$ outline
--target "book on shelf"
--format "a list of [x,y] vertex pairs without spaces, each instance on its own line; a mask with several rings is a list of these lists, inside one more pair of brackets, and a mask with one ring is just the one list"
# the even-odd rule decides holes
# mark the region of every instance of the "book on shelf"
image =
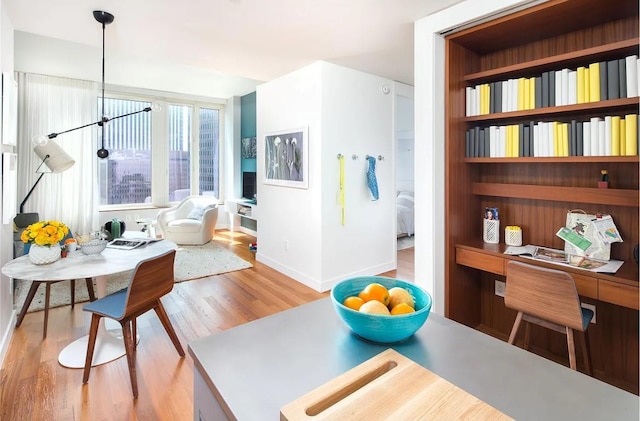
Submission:
[[569,254],[562,250],[555,249],[533,245],[527,245],[525,246],[508,246],[505,250],[504,254],[511,255],[515,255],[526,258],[543,261],[562,266],[575,267],[594,272],[603,273],[616,273],[625,262],[617,260],[601,260],[583,256],[578,256]]

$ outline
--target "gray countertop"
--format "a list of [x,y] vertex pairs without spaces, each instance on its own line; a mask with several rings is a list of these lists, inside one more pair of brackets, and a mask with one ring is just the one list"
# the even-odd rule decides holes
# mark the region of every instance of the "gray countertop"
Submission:
[[189,350],[200,373],[224,406],[239,420],[278,420],[281,407],[390,347],[454,384],[517,420],[639,420],[639,397],[435,314],[431,314],[423,327],[405,342],[389,346],[366,342],[353,335],[337,316],[329,297],[189,343]]

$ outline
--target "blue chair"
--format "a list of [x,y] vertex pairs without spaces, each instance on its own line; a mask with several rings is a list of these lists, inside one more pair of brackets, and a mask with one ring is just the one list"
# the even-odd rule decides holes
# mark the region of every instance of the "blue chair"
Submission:
[[136,370],[136,339],[137,335],[136,322],[137,317],[153,309],[167,332],[180,357],[184,357],[185,353],[162,304],[160,298],[171,292],[174,284],[174,263],[176,251],[172,250],[162,255],[141,261],[134,270],[128,287],[85,305],[83,310],[93,313],[92,316],[84,371],[83,384],[88,382],[100,319],[106,317],[116,320],[120,323],[122,327],[132,389],[134,398],[138,398],[138,392]]
[[[48,316],[50,298],[50,290],[52,284],[65,281],[60,280],[58,281],[32,281],[29,291],[20,312],[17,317],[16,328],[20,326],[40,285],[45,283],[46,289],[45,293],[44,316],[43,340],[47,336]],[[96,299],[92,278],[85,278],[90,301],[95,301]],[[75,278],[70,280],[70,295],[71,309],[73,309],[75,304]],[[64,246],[64,241],[69,238],[74,238],[70,229],[69,232],[59,243]],[[24,244],[23,254],[25,255],[29,252],[31,244],[29,243]]]

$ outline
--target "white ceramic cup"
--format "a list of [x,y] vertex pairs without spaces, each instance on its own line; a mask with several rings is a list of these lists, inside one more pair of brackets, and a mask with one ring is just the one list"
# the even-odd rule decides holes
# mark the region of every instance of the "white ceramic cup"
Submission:
[[72,252],[76,251],[77,247],[77,243],[74,241],[75,242],[70,242],[66,244],[66,248],[68,252]]

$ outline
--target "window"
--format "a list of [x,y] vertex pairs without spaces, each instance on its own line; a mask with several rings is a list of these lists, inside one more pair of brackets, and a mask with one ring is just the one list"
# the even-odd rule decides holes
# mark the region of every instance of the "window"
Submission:
[[[152,102],[161,102],[162,110],[158,113],[141,113],[110,121],[105,126],[105,147],[109,152],[109,158],[99,161],[99,175],[100,205],[114,208],[148,203],[165,204],[179,201],[190,194],[211,194],[220,198],[220,126],[221,110],[216,106],[205,106],[194,102],[178,101],[164,102],[158,98],[144,100],[111,96],[105,98],[105,116],[112,117],[138,111],[150,106]],[[102,100],[98,97],[99,109]]]

